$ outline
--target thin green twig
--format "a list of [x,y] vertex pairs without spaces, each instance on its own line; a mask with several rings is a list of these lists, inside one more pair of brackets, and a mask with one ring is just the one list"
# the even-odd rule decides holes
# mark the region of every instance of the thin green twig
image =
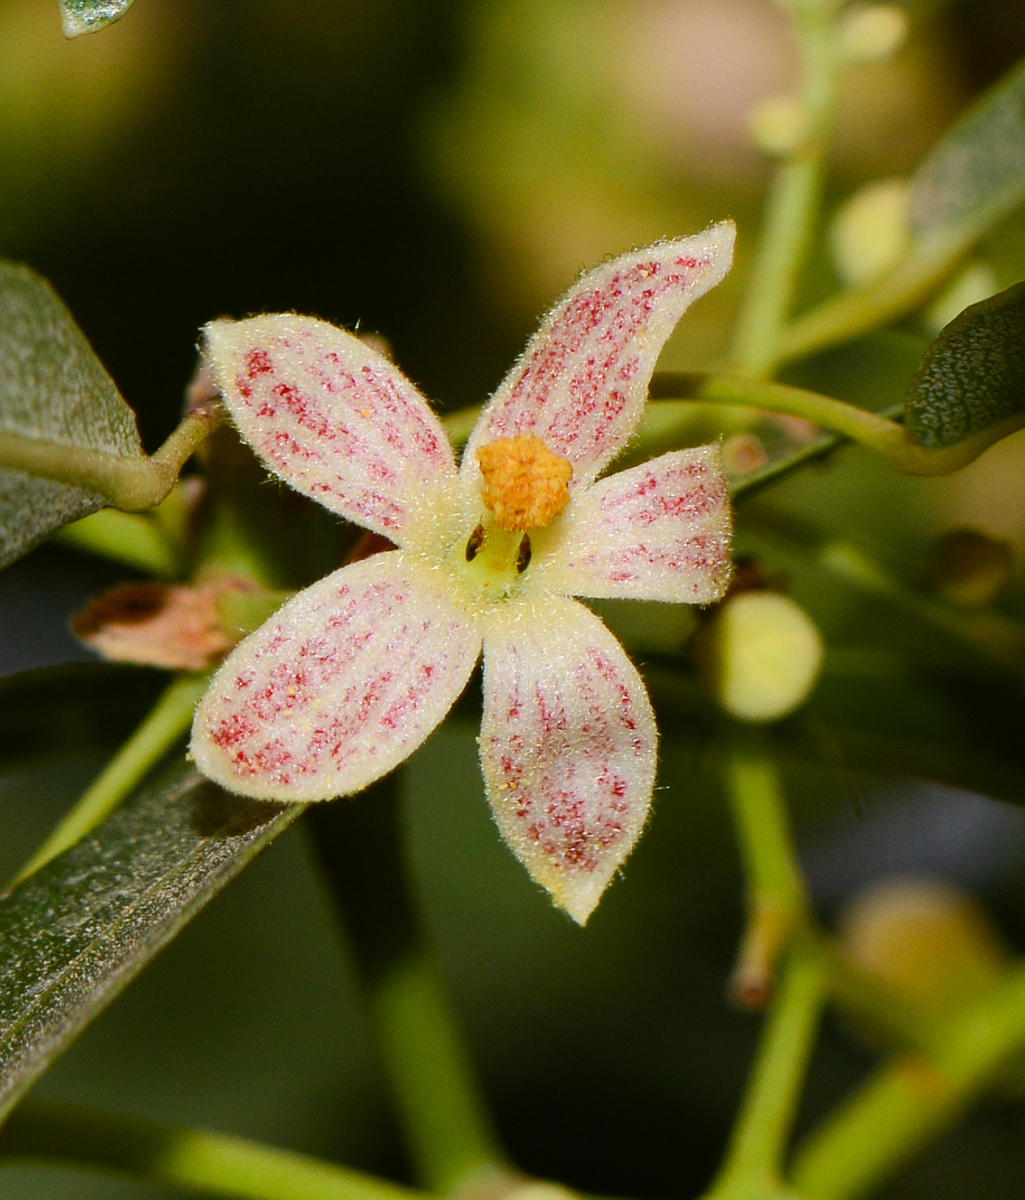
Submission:
[[489,1108],[418,912],[404,852],[397,780],[393,773],[342,805],[313,805],[306,819],[359,967],[370,1022],[417,1175],[432,1191],[449,1192],[490,1179],[490,1190],[509,1175],[507,1161],[492,1122]]
[[730,1141],[726,1159],[707,1200],[753,1200],[783,1194],[781,1176],[783,1162],[824,999],[824,969],[816,956],[803,949],[789,955],[776,999],[768,1015],[747,1092]]
[[157,521],[148,514],[123,512],[112,507],[92,514],[59,530],[52,540],[64,545],[161,577],[175,577],[182,569],[182,555]]
[[932,1055],[902,1055],[879,1068],[866,1084],[797,1149],[791,1177],[796,1191],[812,1200],[854,1200],[876,1188],[952,1122],[995,1080],[1004,1064],[1025,1045],[1025,965],[1018,965],[988,997],[951,1022]]
[[[949,447],[930,449],[915,443],[901,423],[889,418],[900,413],[900,405],[878,413],[805,389],[727,372],[723,373],[659,373],[653,377],[643,422],[629,449],[629,458],[637,461],[687,439],[697,425],[706,426],[709,405],[721,405],[801,417],[827,431],[832,440],[808,445],[780,466],[771,463],[766,470],[774,475],[832,447],[838,438],[850,439],[879,455],[897,472],[921,476],[947,475],[971,463],[993,444],[1025,426],[1025,413],[1013,415]],[[472,407],[452,414],[444,422],[455,444],[467,435],[480,409]],[[741,480],[739,486],[745,490],[749,481]]]
[[806,891],[794,848],[787,810],[777,766],[767,752],[761,730],[735,730],[726,764],[727,792],[740,847],[747,882],[748,920],[731,986],[734,999],[744,1007],[761,1008],[770,996],[775,965],[795,928],[806,916]]
[[[1013,415],[949,447],[930,449],[916,443],[901,424],[881,414],[808,390],[731,373],[711,374],[664,373],[653,377],[651,392],[653,397],[679,396],[801,417],[836,435],[855,441],[876,453],[898,472],[922,476],[935,476],[949,474],[969,464],[996,442],[1025,426],[1025,413]],[[652,415],[645,420],[658,425],[660,438],[665,439],[672,425],[664,415]]]
[[208,407],[190,413],[153,456],[127,457],[88,448],[46,441],[10,432],[0,432],[0,466],[18,470],[31,475],[75,486],[104,497],[115,507],[127,511],[140,511],[155,508],[170,494],[186,461],[205,439],[221,418],[219,407]]
[[916,246],[908,256],[883,277],[870,284],[845,290],[792,321],[781,333],[776,360],[777,366],[803,358],[854,338],[914,311],[923,304],[950,273],[969,248],[972,238],[937,239]]
[[0,1134],[0,1160],[26,1159],[51,1163],[58,1161],[119,1172],[154,1184],[239,1200],[418,1200],[427,1194],[325,1161],[225,1134],[107,1114],[29,1099],[13,1112]]
[[792,17],[803,64],[799,97],[806,127],[799,145],[780,164],[768,194],[763,225],[735,336],[732,354],[733,363],[743,372],[760,378],[771,374],[776,366],[782,330],[791,308],[799,274],[809,248],[821,197],[824,153],[835,102],[836,85],[841,58],[834,27],[833,3],[793,4]]
[[152,710],[105,768],[11,882],[14,886],[78,841],[110,815],[127,795],[188,730],[196,703],[209,683],[209,676],[190,674],[175,679],[165,690]]

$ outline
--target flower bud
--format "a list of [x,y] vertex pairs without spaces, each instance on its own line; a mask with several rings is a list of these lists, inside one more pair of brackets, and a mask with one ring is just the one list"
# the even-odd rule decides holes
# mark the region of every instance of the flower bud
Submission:
[[925,574],[925,582],[948,601],[965,608],[976,608],[988,605],[1010,582],[1013,563],[1012,549],[1008,543],[993,539],[978,531],[970,529],[951,530],[939,538],[932,548]]
[[891,57],[903,46],[908,30],[908,18],[903,8],[894,4],[868,4],[851,7],[841,18],[838,30],[841,51],[850,62],[881,62]]
[[941,1020],[982,997],[998,979],[1010,958],[986,912],[970,895],[948,883],[930,879],[890,878],[870,886],[850,903],[840,918],[839,937],[843,950],[854,963],[882,983],[924,1021]]
[[823,650],[819,631],[805,610],[790,597],[769,591],[745,591],[726,600],[716,614],[709,631],[707,662],[717,700],[728,713],[742,720],[757,722],[772,721],[788,715],[806,700],[818,676]]
[[892,178],[874,182],[857,191],[836,212],[829,228],[829,242],[832,261],[839,277],[846,285],[860,285],[879,277],[901,260],[910,247],[910,229],[908,220],[909,186],[905,179]]
[[990,297],[999,290],[999,284],[992,268],[987,263],[978,260],[968,264],[923,312],[922,323],[925,332],[934,337],[967,307]]
[[751,111],[748,118],[748,130],[753,143],[765,153],[776,156],[784,156],[798,148],[806,133],[807,119],[806,111],[799,99],[790,95],[774,95],[761,100]]

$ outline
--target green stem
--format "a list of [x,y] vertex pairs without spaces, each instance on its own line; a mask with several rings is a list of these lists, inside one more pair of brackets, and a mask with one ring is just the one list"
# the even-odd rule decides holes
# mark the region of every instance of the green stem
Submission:
[[209,677],[204,674],[178,677],[166,688],[155,706],[102,772],[17,875],[11,886],[20,882],[78,841],[110,815],[125,797],[189,729],[195,705],[209,683]]
[[852,1200],[874,1189],[952,1122],[987,1088],[1008,1060],[1025,1045],[1025,966],[1017,966],[988,997],[952,1023],[931,1057],[904,1055],[881,1067],[851,1099],[798,1149],[793,1166],[793,1184],[802,1195],[817,1200]]
[[484,1096],[423,931],[408,882],[402,844],[396,775],[391,775],[343,804],[313,806],[306,817],[362,972],[370,1020],[417,1173],[431,1191],[450,1192],[474,1178],[485,1179],[506,1172],[505,1157],[492,1126]]
[[15,1110],[0,1133],[0,1158],[64,1162],[116,1171],[159,1185],[241,1200],[416,1200],[425,1194],[325,1161],[224,1134],[111,1115],[29,1099]]
[[746,1007],[762,1007],[770,995],[775,964],[794,930],[807,913],[805,888],[794,848],[786,805],[776,765],[767,754],[760,730],[736,730],[726,766],[727,790],[744,866],[748,892],[748,920],[730,990],[737,1002]]
[[889,321],[902,317],[918,308],[940,284],[971,244],[971,238],[938,239],[916,246],[906,258],[884,277],[869,285],[844,291],[793,321],[782,333],[777,356],[778,365],[805,357],[870,331]]
[[0,465],[36,476],[75,486],[104,497],[114,506],[125,511],[139,511],[155,508],[169,495],[185,462],[209,434],[219,418],[219,409],[199,409],[188,415],[153,456],[127,457],[83,447],[54,443],[9,432],[0,432]]
[[1019,672],[1025,668],[1025,625],[996,611],[965,611],[914,590],[892,575],[885,565],[853,543],[832,537],[815,523],[766,505],[750,504],[745,513],[747,530],[789,556],[804,562],[810,562],[863,591],[881,599],[967,645],[1002,669]]
[[[834,435],[834,441],[808,446],[779,469],[772,463],[767,470],[775,475],[810,456],[827,451],[838,437],[853,440],[879,455],[896,471],[919,476],[947,475],[971,463],[993,444],[1025,426],[1025,413],[1013,415],[946,448],[930,449],[913,442],[902,425],[888,416],[809,390],[732,373],[659,373],[653,377],[643,422],[627,454],[629,461],[640,461],[697,435],[709,439],[709,412],[716,404],[802,417]],[[467,436],[479,410],[475,408],[457,411],[444,421],[454,443]]]
[[56,533],[53,540],[76,549],[129,566],[151,575],[173,577],[181,571],[181,557],[177,548],[158,523],[150,516],[107,508],[63,528]]
[[743,372],[760,378],[774,372],[783,327],[792,306],[797,282],[810,242],[822,191],[823,159],[834,102],[840,57],[833,25],[832,4],[794,5],[793,17],[803,65],[800,99],[807,127],[801,145],[780,164],[767,198],[765,218],[734,342],[732,361]]
[[817,551],[817,561],[834,575],[890,602],[945,633],[971,645],[974,649],[1001,665],[1020,670],[1025,664],[1025,626],[996,612],[968,612],[954,608],[905,587],[888,573],[884,567],[851,542],[824,541]]
[[780,1192],[783,1162],[824,999],[824,970],[816,957],[804,950],[791,954],[785,968],[778,993],[766,1021],[755,1065],[721,1172],[711,1190],[709,1200],[752,1200]]
[[[686,374],[664,373],[653,377],[651,391],[652,397],[688,396],[700,401],[736,405],[801,417],[835,434],[855,441],[881,456],[891,467],[902,473],[924,476],[944,475],[965,467],[996,442],[1025,426],[1025,414],[1015,414],[947,448],[930,449],[913,442],[902,425],[885,416],[812,391],[735,374]],[[663,442],[672,430],[672,415],[658,412],[660,405],[650,403],[640,435],[642,442],[649,425]],[[662,400],[661,404],[674,404],[681,424],[686,419],[685,400]]]

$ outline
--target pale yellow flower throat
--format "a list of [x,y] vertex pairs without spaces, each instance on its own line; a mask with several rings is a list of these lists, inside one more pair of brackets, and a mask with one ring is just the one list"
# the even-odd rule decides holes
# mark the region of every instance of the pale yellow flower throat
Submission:
[[555,454],[533,433],[498,439],[478,449],[477,456],[483,478],[482,499],[491,516],[473,529],[464,549],[464,578],[483,591],[497,598],[508,595],[530,564],[532,549],[529,531],[541,529],[551,524],[568,504],[572,466],[567,460]]

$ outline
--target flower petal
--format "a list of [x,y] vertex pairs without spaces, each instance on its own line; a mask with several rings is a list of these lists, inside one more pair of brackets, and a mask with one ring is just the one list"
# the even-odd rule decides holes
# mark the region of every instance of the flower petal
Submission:
[[545,603],[518,610],[490,625],[485,634],[484,711],[479,749],[488,797],[502,836],[529,872],[577,922],[583,925],[643,828],[649,808],[655,771],[656,729],[643,682],[616,639],[590,611],[575,601],[551,596]]
[[536,555],[535,580],[560,593],[596,597],[618,597],[705,605],[722,597],[730,578],[731,514],[720,446],[716,445],[668,453],[649,462],[611,476],[576,495],[555,535],[558,540],[545,555]]
[[648,386],[658,355],[687,306],[723,279],[731,264],[735,227],[729,221],[714,225],[701,234],[659,244],[621,256],[584,275],[549,314],[480,417],[462,458],[463,474],[478,472],[476,449],[492,440],[531,432],[542,439],[551,451],[571,461],[576,483],[592,481],[628,440],[642,413]]
[[427,487],[455,476],[452,448],[439,421],[422,396],[388,360],[350,334],[314,318],[279,313],[237,322],[219,321],[205,327],[205,348],[225,403],[243,437],[273,472],[293,487],[345,517],[401,544],[411,509]]
[[480,652],[480,633],[432,584],[429,576],[408,564],[402,553],[391,550],[347,566],[300,593],[232,653],[213,680],[196,713],[191,751],[199,769],[227,789],[260,799],[301,802],[325,799],[358,791],[408,757],[436,727],[465,686]]

